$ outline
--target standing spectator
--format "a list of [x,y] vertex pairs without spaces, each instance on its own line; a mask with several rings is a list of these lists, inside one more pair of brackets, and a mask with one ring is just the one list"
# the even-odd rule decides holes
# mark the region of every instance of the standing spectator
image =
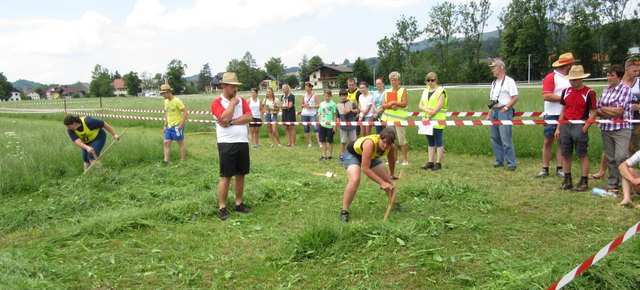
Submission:
[[106,141],[106,137],[105,128],[116,140],[120,140],[120,136],[116,132],[107,122],[87,116],[83,117],[68,115],[63,120],[64,125],[68,128],[67,132],[74,144],[81,149],[83,161],[83,168],[85,172],[95,160],[97,160]]
[[[321,162],[323,160],[332,159],[333,151],[333,139],[336,129],[336,125],[329,125],[323,124],[318,128],[320,129],[319,136],[321,144],[322,151],[322,155],[320,158]],[[331,99],[332,93],[330,89],[326,89],[324,92],[324,101],[320,105],[319,110],[321,122],[334,122],[339,120],[337,117],[337,110],[336,103]],[[327,144],[329,144],[329,154],[327,157],[326,150]]]
[[186,151],[186,146],[184,142],[184,127],[188,117],[188,113],[187,109],[181,101],[181,100],[172,95],[172,90],[169,84],[163,84],[160,89],[160,93],[164,99],[165,120],[163,129],[164,137],[164,164],[168,164],[170,161],[170,147],[173,140],[177,142],[179,146],[181,154],[181,160],[185,162],[187,154]]
[[[269,87],[267,89],[264,104],[266,111],[265,118],[265,122],[277,122],[278,120],[277,116],[280,110],[281,104],[280,100],[275,98],[273,89]],[[275,147],[275,141],[277,141],[277,146],[281,147],[280,137],[277,128],[277,124],[268,124],[267,127],[269,130],[270,141],[271,143],[270,147]]]
[[[597,104],[597,115],[603,120],[618,121],[632,119],[630,88],[622,83],[622,78],[624,74],[624,69],[619,65],[613,65],[607,69],[607,75],[608,87],[604,90],[600,99]],[[621,180],[618,166],[628,158],[629,141],[631,134],[631,124],[627,122],[613,122],[611,123],[599,123],[598,125],[602,131],[603,148],[606,156],[609,173],[607,190],[615,190],[619,189]]]
[[[359,88],[361,93],[360,98],[360,103],[359,107],[360,111],[359,116],[359,120],[363,122],[368,122],[372,121],[373,115],[372,102],[373,104],[373,95],[369,91],[369,87],[368,83],[363,81],[359,84]],[[371,134],[371,125],[361,125],[360,129],[363,135],[363,136],[367,136]]]
[[[634,120],[640,120],[640,113],[637,111],[640,110],[640,81],[638,81],[638,77],[640,66],[640,61],[636,58],[629,58],[625,63],[625,73],[621,82],[631,88],[631,107]],[[636,151],[640,150],[640,124],[637,123],[632,124],[632,131],[629,146],[629,155],[633,155]],[[605,175],[608,161],[606,155],[603,151],[601,159],[600,168],[598,172],[594,174],[589,174],[589,178],[598,179]]]
[[[495,59],[490,66],[493,74],[497,79],[493,81],[490,96],[490,102],[488,106],[490,111],[487,117],[488,120],[513,120],[514,112],[513,106],[518,102],[518,90],[515,81],[506,74],[505,65],[503,61],[499,59]],[[513,172],[516,168],[515,151],[512,138],[512,125],[493,125],[491,128],[491,141],[494,153],[496,157],[494,167],[503,167],[505,160],[508,164],[507,169]]]
[[[290,92],[290,88],[288,84],[283,84],[282,87],[283,94],[282,99],[282,122],[296,122],[295,96]],[[285,125],[285,131],[287,142],[287,147],[291,147],[295,146],[296,132],[295,125]]]
[[234,211],[242,213],[246,213],[250,212],[251,208],[243,203],[243,196],[245,175],[249,174],[250,170],[249,143],[248,143],[247,125],[252,119],[252,115],[248,103],[237,95],[238,86],[241,84],[238,80],[236,74],[231,72],[225,72],[221,81],[222,85],[222,94],[215,100],[211,103],[211,112],[217,118],[216,129],[219,156],[220,172],[220,181],[218,185],[219,217],[223,221],[228,219],[229,215],[226,207],[227,197],[230,185],[231,178],[235,177],[234,191],[235,195],[235,206]]
[[[357,89],[356,80],[356,79],[352,77],[347,80],[347,85],[348,95],[347,99],[353,102],[359,107],[360,103],[360,98],[361,92]],[[360,126],[356,127],[356,135],[359,136],[360,134]]]
[[[303,97],[302,103],[301,122],[318,122],[317,110],[319,106],[320,102],[319,98],[316,94],[312,92],[313,86],[311,83],[308,82],[304,84],[305,94]],[[311,148],[312,146],[310,134],[310,125],[303,125],[305,135],[307,142],[307,147]],[[320,146],[318,127],[316,123],[312,125],[318,145]]]
[[[381,116],[384,110],[382,106],[385,96],[385,86],[383,77],[378,77],[375,81],[376,91],[372,92],[373,97],[373,101],[372,108],[374,112],[373,119],[375,121],[381,121]],[[381,125],[376,127],[376,134],[380,134],[382,130],[386,127]]]
[[[592,124],[588,122],[584,124],[565,124],[558,126],[554,134],[555,138],[559,140],[563,161],[563,166],[564,180],[560,189],[568,190],[573,188],[571,168],[573,148],[575,148],[576,153],[581,163],[581,177],[579,182],[575,188],[576,191],[584,191],[588,190],[588,182],[589,160],[587,156],[589,138],[588,131]],[[594,121],[596,116],[596,96],[594,91],[590,87],[583,85],[583,79],[587,78],[590,74],[585,74],[582,65],[577,65],[572,67],[566,78],[570,81],[571,87],[564,90],[561,94],[561,99],[560,104],[564,107],[561,111],[559,120],[573,120]]]
[[[425,82],[428,87],[424,90],[419,103],[419,108],[424,112],[425,120],[430,121],[445,121],[448,103],[448,95],[444,87],[438,85],[438,78],[436,72],[429,72],[425,77]],[[443,137],[444,125],[432,125],[432,132],[427,132],[426,136],[428,145],[428,162],[420,168],[425,169],[440,170],[444,150]],[[434,155],[436,155],[436,161],[434,164]]]
[[[341,89],[339,93],[341,100],[336,106],[338,114],[338,118],[340,122],[351,122],[356,121],[357,116],[359,112],[358,106],[352,101],[348,99],[348,94],[347,90]],[[344,154],[346,146],[349,142],[354,142],[357,138],[355,128],[358,126],[344,125],[340,125],[341,144],[339,162],[343,163],[344,159]]]
[[[400,86],[401,74],[395,71],[389,74],[391,88],[386,92],[382,107],[385,108],[381,120],[388,122],[396,122],[407,121],[408,94],[405,88]],[[394,125],[393,128],[396,133],[396,144],[401,147],[402,157],[402,165],[405,166],[409,165],[408,158],[408,144],[404,126]],[[393,178],[394,176],[395,164],[389,163],[390,170]],[[394,156],[397,156],[397,146],[393,146]]]
[[[640,120],[640,81],[638,81],[638,77],[640,70],[640,59],[634,58],[629,58],[625,63],[625,73],[621,82],[630,88],[632,116],[634,120]],[[629,149],[629,155],[633,155],[636,151],[640,150],[640,123],[635,123],[631,125],[633,129],[630,140]]]
[[263,105],[261,101],[258,97],[258,92],[257,88],[250,88],[251,97],[246,101],[250,104],[249,105],[252,115],[252,121],[255,124],[249,124],[249,138],[250,144],[253,144],[253,150],[257,150],[259,146],[259,130],[262,125],[261,123],[262,121],[261,117],[264,110]]
[[[542,94],[544,101],[544,107],[543,120],[558,120],[562,106],[560,102],[562,98],[561,93],[566,89],[570,87],[570,83],[565,77],[570,70],[574,61],[572,53],[564,53],[559,56],[558,60],[553,63],[552,67],[556,68],[553,72],[549,73],[543,80]],[[549,166],[552,154],[552,148],[554,141],[554,133],[557,129],[557,125],[545,124],[543,129],[544,139],[542,154],[542,169],[535,177],[544,177],[549,176]],[[562,169],[562,156],[559,145],[556,151],[556,176],[563,176]]]

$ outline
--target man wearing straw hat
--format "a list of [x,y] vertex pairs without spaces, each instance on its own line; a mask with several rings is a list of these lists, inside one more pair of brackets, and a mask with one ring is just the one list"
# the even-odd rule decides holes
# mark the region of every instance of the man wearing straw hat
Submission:
[[[564,180],[560,189],[567,190],[584,191],[588,190],[588,181],[589,161],[587,156],[588,148],[588,130],[593,123],[588,122],[584,124],[563,124],[558,126],[554,134],[555,138],[559,140],[559,145],[563,159],[563,166]],[[559,120],[573,120],[594,121],[596,117],[596,96],[594,91],[590,87],[583,85],[583,79],[587,78],[590,74],[585,72],[581,65],[577,65],[572,67],[568,74],[565,78],[570,81],[571,87],[564,90],[561,94],[561,99],[560,103],[563,107],[560,113]],[[571,167],[573,148],[576,148],[576,153],[581,163],[581,177],[579,182],[574,189],[573,185],[571,171]]]
[[[544,101],[544,107],[543,120],[558,120],[562,106],[560,103],[561,99],[561,93],[566,89],[570,87],[569,81],[564,78],[570,70],[574,61],[572,53],[564,53],[559,56],[558,60],[553,63],[552,67],[556,68],[553,72],[549,73],[543,80],[542,94]],[[544,177],[549,176],[549,167],[552,154],[552,148],[554,140],[554,134],[558,125],[544,125],[543,133],[544,135],[544,140],[542,152],[542,170],[535,177]],[[556,153],[556,176],[563,176],[562,171],[562,155],[558,146]]]
[[235,197],[235,204],[234,211],[242,213],[246,213],[250,212],[251,208],[243,203],[243,197],[244,181],[245,175],[249,173],[250,167],[248,133],[247,124],[252,121],[252,114],[247,101],[237,95],[238,86],[241,84],[238,80],[237,75],[232,72],[225,72],[221,81],[222,87],[222,94],[215,100],[211,103],[211,112],[217,119],[216,128],[216,132],[219,156],[220,172],[220,181],[218,185],[219,213],[219,218],[224,221],[229,218],[229,214],[226,208],[227,197],[230,185],[231,178],[235,177],[234,189]]
[[172,90],[169,84],[163,84],[160,88],[160,93],[166,101],[164,101],[165,119],[163,131],[164,135],[164,164],[168,164],[170,160],[170,147],[173,140],[177,142],[179,146],[181,154],[181,160],[186,161],[186,146],[184,142],[184,127],[188,118],[188,112],[181,100],[172,95]]

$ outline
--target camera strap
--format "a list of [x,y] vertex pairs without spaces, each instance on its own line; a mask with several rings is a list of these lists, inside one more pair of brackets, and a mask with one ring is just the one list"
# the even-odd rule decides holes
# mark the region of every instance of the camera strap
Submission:
[[[502,81],[498,90],[498,93],[496,97],[496,100],[500,99],[499,98],[500,91],[505,81],[506,77],[506,75],[505,75],[502,80]],[[492,84],[492,92],[491,90],[492,96],[490,97],[493,97],[493,93],[495,88],[496,81],[494,80]]]

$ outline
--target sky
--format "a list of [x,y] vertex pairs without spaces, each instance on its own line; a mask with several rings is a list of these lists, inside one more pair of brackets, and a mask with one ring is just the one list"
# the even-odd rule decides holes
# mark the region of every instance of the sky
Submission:
[[[65,0],[51,1],[29,0],[0,0],[0,70],[9,81],[24,79],[46,84],[70,84],[78,81],[89,82],[96,63],[112,72],[118,71],[122,75],[131,72],[164,73],[171,59],[178,59],[187,65],[186,76],[198,74],[207,62],[213,73],[223,72],[231,59],[241,59],[248,50],[261,68],[272,57],[280,57],[286,67],[296,67],[303,57],[320,56],[324,62],[340,64],[347,58],[352,62],[358,57],[373,57],[377,55],[377,41],[395,32],[395,23],[402,15],[415,17],[420,28],[426,27],[429,9],[444,1],[393,0],[317,0],[309,1],[287,0],[234,0],[218,1],[196,0]],[[484,31],[494,31],[498,25],[498,14],[510,1],[506,0],[493,0],[491,8],[493,12]],[[457,5],[467,0],[451,0]]]

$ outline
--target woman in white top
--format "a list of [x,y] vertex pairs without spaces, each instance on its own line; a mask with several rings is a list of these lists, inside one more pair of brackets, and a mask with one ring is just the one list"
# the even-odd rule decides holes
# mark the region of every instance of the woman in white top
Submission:
[[[266,111],[265,118],[265,122],[277,122],[278,120],[277,116],[280,110],[281,104],[279,100],[275,98],[274,92],[272,88],[267,88],[267,90],[263,105]],[[268,124],[267,127],[269,130],[269,134],[271,143],[271,147],[274,147],[275,145],[274,141],[277,141],[277,146],[281,147],[280,137],[277,128],[277,124]]]
[[253,145],[253,150],[256,150],[259,146],[259,130],[261,126],[262,119],[261,118],[263,111],[263,105],[261,101],[258,97],[258,90],[255,88],[251,88],[250,93],[251,91],[251,97],[247,99],[252,115],[252,122],[260,122],[257,124],[249,124],[249,140]]
[[[373,101],[373,96],[370,92],[368,82],[362,81],[359,85],[359,87],[361,94],[359,98],[359,106],[360,112],[359,117],[359,121],[368,122],[373,120],[374,111],[372,107]],[[367,136],[371,134],[371,125],[360,125],[360,131],[362,132],[362,136]]]
[[[318,122],[317,110],[320,104],[319,98],[316,94],[312,92],[313,85],[307,81],[304,86],[306,94],[303,97],[302,103],[301,122]],[[312,147],[311,139],[310,134],[310,125],[303,125],[305,135],[308,145],[308,147]],[[319,148],[321,145],[319,141],[319,130],[317,124],[312,125]]]

